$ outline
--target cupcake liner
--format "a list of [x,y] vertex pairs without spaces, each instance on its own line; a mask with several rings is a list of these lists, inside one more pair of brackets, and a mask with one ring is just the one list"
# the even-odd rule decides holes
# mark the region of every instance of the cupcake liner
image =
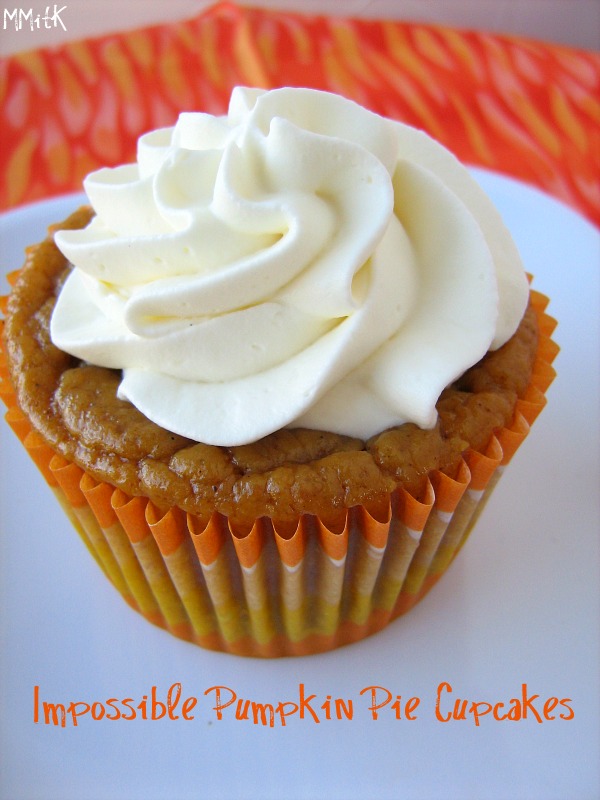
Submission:
[[6,418],[54,492],[97,563],[126,601],[149,621],[203,647],[246,656],[273,657],[321,652],[367,637],[407,611],[431,589],[461,549],[498,480],[545,404],[544,394],[555,376],[551,363],[559,349],[550,338],[556,322],[544,312],[549,300],[533,290],[530,299],[539,319],[540,339],[532,379],[525,396],[517,402],[512,423],[492,436],[485,449],[467,451],[452,476],[438,470],[430,474],[424,493],[416,498],[401,487],[390,496],[388,507],[376,516],[363,506],[350,509],[342,526],[334,530],[315,516],[303,516],[294,529],[281,528],[266,518],[258,519],[249,530],[239,530],[217,512],[207,521],[174,507],[163,513],[146,497],[131,497],[107,483],[101,482],[53,451],[32,428],[18,408],[4,361],[0,366],[0,395],[8,407]]

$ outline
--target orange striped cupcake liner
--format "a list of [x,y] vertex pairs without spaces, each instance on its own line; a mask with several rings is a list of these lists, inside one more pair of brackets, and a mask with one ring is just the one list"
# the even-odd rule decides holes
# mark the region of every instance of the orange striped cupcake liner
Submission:
[[524,397],[518,401],[511,424],[493,435],[484,449],[466,451],[453,477],[437,470],[430,474],[424,494],[416,498],[400,487],[390,497],[386,512],[377,518],[362,507],[349,509],[343,526],[334,531],[313,515],[302,516],[294,530],[280,529],[267,518],[258,519],[249,531],[239,531],[217,512],[207,523],[175,506],[163,514],[147,497],[131,497],[108,483],[99,481],[52,450],[19,411],[2,354],[0,395],[9,409],[5,417],[46,480],[100,568],[129,605],[150,621],[176,636],[212,650],[257,657],[299,656],[327,651],[370,636],[413,607],[439,580],[460,550],[507,464],[521,445],[545,403],[545,393],[555,375],[552,363],[559,349],[550,338],[557,322],[545,313],[549,299],[533,290],[530,297],[538,318],[540,337],[532,379]]

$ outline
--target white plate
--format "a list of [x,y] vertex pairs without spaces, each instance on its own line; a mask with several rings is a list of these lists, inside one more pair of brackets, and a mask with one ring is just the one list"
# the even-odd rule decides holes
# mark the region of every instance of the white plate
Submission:
[[[156,629],[130,610],[99,572],[7,426],[0,425],[0,505],[2,592],[1,706],[2,796],[11,800],[59,797],[63,800],[226,798],[344,798],[444,798],[592,798],[598,795],[599,710],[598,379],[600,236],[592,226],[562,204],[516,181],[477,170],[478,177],[502,209],[538,289],[552,297],[550,312],[561,321],[555,337],[563,349],[556,361],[558,377],[548,393],[548,405],[496,491],[465,550],[433,591],[410,614],[369,640],[326,655],[264,662],[205,652]],[[198,700],[193,720],[129,721],[92,720],[90,714],[64,729],[34,721],[34,686],[39,686],[40,700],[63,704],[133,698],[138,702],[156,686],[161,700],[175,683]],[[497,721],[490,717],[440,722],[435,715],[436,690],[445,681],[454,691],[442,697],[441,713],[449,713],[454,698],[497,703],[521,696],[524,683],[541,714],[545,698],[567,699],[575,717],[537,722],[531,712],[521,721]],[[47,223],[62,218],[77,200],[64,197],[12,212],[1,218],[0,241],[3,262],[9,269],[20,264],[23,245],[40,240]],[[234,719],[232,705],[217,721],[210,687],[220,685],[234,690],[238,697],[259,703],[297,702],[300,684],[317,697],[312,703],[321,721],[299,713],[273,728]],[[373,720],[364,688],[378,685],[403,698],[420,697],[416,720],[396,719],[390,704]],[[353,719],[327,720],[320,707],[328,697],[353,701]]]

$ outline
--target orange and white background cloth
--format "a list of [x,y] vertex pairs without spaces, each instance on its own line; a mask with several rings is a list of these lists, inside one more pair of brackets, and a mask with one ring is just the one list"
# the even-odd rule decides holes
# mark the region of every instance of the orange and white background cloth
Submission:
[[[133,160],[137,137],[147,130],[173,124],[180,111],[193,109],[224,113],[232,86],[242,84],[268,88],[284,85],[302,85],[341,93],[380,113],[424,129],[466,162],[520,179],[556,197],[596,224],[600,223],[600,55],[589,50],[512,35],[473,31],[424,22],[327,16],[220,3],[201,10],[190,18],[7,54],[0,62],[0,93],[2,105],[0,210],[80,189],[83,176],[92,169]],[[84,4],[66,5],[60,19],[66,28]],[[13,47],[23,31],[10,30],[11,22],[1,33]],[[29,31],[28,47],[38,33],[53,34],[49,29]],[[568,0],[566,4],[576,14],[579,0]]]

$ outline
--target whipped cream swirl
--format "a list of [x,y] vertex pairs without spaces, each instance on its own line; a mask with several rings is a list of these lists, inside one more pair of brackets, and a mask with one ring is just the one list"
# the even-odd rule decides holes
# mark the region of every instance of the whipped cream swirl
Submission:
[[158,425],[196,441],[225,446],[249,443],[285,426],[305,426],[364,438],[409,420],[427,429],[437,422],[435,404],[442,390],[489,351],[502,345],[515,331],[527,304],[528,286],[515,245],[490,200],[451,154],[420,131],[376,115],[339,96],[314,90],[286,88],[270,91],[236,87],[226,117],[184,112],[174,127],[145,134],[138,142],[137,163],[91,173],[83,184],[96,216],[84,230],[57,232],[55,242],[74,267],[60,292],[51,321],[51,338],[59,348],[95,365],[123,370],[119,393]]

